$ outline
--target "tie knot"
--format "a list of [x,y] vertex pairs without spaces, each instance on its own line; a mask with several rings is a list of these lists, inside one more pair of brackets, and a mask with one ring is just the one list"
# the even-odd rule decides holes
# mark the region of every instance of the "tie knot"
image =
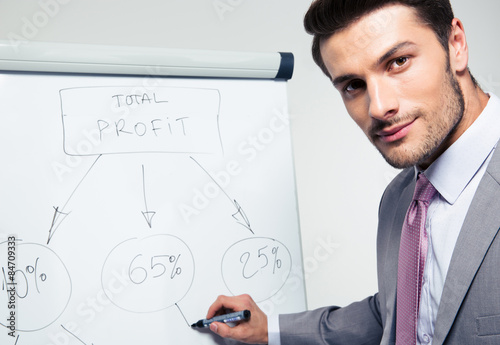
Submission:
[[434,195],[438,192],[422,172],[418,177],[417,179],[413,200],[417,200],[425,202],[429,202],[434,196]]

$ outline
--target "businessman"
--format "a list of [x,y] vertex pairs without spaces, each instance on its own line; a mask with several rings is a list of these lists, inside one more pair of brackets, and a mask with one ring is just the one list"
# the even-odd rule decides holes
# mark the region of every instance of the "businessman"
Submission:
[[390,165],[404,169],[388,186],[380,203],[377,242],[378,293],[344,308],[330,307],[268,319],[249,296],[219,297],[209,309],[207,319],[221,310],[252,310],[252,319],[233,328],[217,323],[211,324],[211,330],[219,335],[247,342],[289,345],[300,344],[434,344],[500,344],[500,238],[496,239],[500,224],[500,150],[495,150],[500,137],[500,100],[494,95],[483,92],[470,73],[468,67],[468,48],[463,25],[454,15],[449,0],[315,0],[305,17],[305,29],[313,35],[313,58],[340,93],[348,112]]

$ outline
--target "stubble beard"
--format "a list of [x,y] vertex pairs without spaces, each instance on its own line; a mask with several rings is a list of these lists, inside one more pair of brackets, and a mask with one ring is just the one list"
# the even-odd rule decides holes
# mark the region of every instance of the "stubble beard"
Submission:
[[[443,86],[443,90],[440,103],[445,105],[441,110],[430,113],[426,113],[421,110],[415,110],[414,112],[401,115],[388,121],[383,121],[377,120],[372,126],[369,131],[369,138],[389,164],[394,167],[400,169],[422,164],[435,154],[446,139],[452,136],[463,117],[465,109],[465,105],[463,93],[457,79],[454,76],[450,67],[449,60],[447,60],[446,73],[446,79]],[[392,143],[383,143],[375,133],[394,124],[410,122],[418,118],[428,121],[424,136],[420,142],[412,144],[406,142],[406,137]],[[390,145],[389,149],[383,150],[379,145]]]

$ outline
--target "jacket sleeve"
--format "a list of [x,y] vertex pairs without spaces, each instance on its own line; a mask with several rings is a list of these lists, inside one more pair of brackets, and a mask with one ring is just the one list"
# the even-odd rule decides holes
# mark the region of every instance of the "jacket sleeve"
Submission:
[[295,314],[288,314],[280,315],[279,321],[280,327],[281,345],[297,345],[301,344],[314,345],[376,345],[380,344],[383,330],[379,307],[378,294],[377,294],[362,301],[353,303],[346,307],[342,308],[331,306]]

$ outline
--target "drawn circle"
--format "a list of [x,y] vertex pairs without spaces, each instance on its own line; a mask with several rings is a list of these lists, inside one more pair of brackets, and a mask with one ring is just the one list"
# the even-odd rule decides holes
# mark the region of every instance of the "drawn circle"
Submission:
[[[0,303],[2,307],[6,306],[11,318],[10,311],[14,310],[15,326],[16,330],[29,332],[41,330],[57,320],[67,307],[72,293],[72,283],[68,270],[58,255],[52,250],[44,245],[33,243],[24,243],[17,241],[13,251],[9,241],[0,243],[0,258],[10,258],[2,261],[0,276]],[[5,327],[11,327],[11,322],[2,317],[0,324]],[[15,303],[15,309],[8,308]],[[11,276],[13,276],[15,285],[12,284]]]
[[221,267],[223,280],[226,286],[233,295],[237,295],[245,293],[250,294],[256,302],[263,301],[271,297],[281,289],[288,278],[292,265],[290,252],[284,244],[272,238],[258,237],[252,237],[237,242],[227,249],[222,259],[222,263]]
[[168,308],[183,299],[190,289],[193,282],[195,265],[192,254],[186,243],[176,236],[163,234],[150,236],[142,239],[134,238],[128,239],[115,246],[108,255],[103,265],[101,279],[103,290],[112,303],[124,310],[139,313],[147,313],[154,312]]

